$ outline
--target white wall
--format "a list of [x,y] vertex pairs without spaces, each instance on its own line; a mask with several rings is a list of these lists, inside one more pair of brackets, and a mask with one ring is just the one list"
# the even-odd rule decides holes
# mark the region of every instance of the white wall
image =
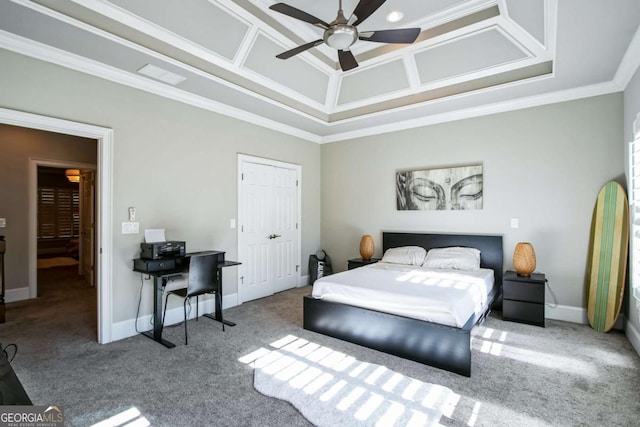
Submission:
[[[536,251],[538,271],[545,273],[561,305],[581,308],[585,306],[585,272],[592,211],[597,193],[606,181],[622,178],[624,172],[622,144],[622,94],[604,96],[488,116],[326,145],[322,146],[322,246],[332,258],[334,269],[345,269],[347,259],[359,256],[358,247],[361,234],[372,234],[375,239],[377,256],[381,255],[381,234],[382,230],[504,234],[505,268],[511,269],[513,249],[518,241],[531,241]],[[433,168],[478,163],[484,165],[484,209],[475,211],[396,211],[394,179],[396,171],[417,168]],[[519,218],[519,229],[510,229],[510,218]],[[547,301],[552,302],[551,296],[547,292]]]
[[[624,92],[624,131],[623,148],[625,156],[625,171],[628,177],[628,143],[633,140],[633,124],[640,111],[640,70],[638,70]],[[640,353],[640,302],[632,297],[632,291],[627,292],[628,302],[628,322],[626,326],[626,333],[638,353]]]
[[[270,158],[302,165],[302,275],[306,274],[306,257],[318,249],[320,240],[320,147],[316,144],[169,100],[50,64],[0,50],[0,106],[12,109],[106,127],[114,130],[113,175],[113,275],[114,323],[135,317],[140,275],[132,272],[132,259],[138,256],[142,235],[120,235],[121,222],[127,220],[128,207],[136,207],[140,229],[166,227],[168,239],[186,240],[188,252],[212,248],[226,251],[228,259],[237,259],[237,233],[229,225],[230,219],[237,217],[237,153]],[[224,271],[225,295],[235,294],[239,268],[229,268]],[[142,315],[151,312],[151,291],[149,286],[143,298]]]

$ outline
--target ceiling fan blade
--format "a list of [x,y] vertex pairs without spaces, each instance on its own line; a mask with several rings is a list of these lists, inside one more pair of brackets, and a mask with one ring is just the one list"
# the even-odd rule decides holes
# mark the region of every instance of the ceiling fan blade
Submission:
[[310,24],[319,26],[325,29],[329,27],[329,24],[316,17],[296,8],[283,3],[277,3],[270,6],[270,9],[300,20],[310,23]]
[[277,58],[282,59],[287,59],[309,49],[324,43],[324,40],[320,39],[303,45],[299,46],[288,51],[282,53],[276,56]]
[[354,56],[351,51],[347,50],[338,50],[338,55],[340,64],[343,71],[348,71],[359,66]]
[[413,43],[417,38],[421,32],[421,28],[410,28],[406,29],[395,29],[391,30],[369,31],[359,33],[359,39],[372,42],[389,43]]
[[361,23],[374,13],[378,8],[384,4],[386,0],[360,0],[360,1],[354,10],[352,15],[355,15],[357,19],[353,24],[355,27]]

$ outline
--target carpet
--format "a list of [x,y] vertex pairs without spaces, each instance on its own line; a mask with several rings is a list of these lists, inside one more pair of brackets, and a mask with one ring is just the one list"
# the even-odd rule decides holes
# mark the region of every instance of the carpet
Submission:
[[262,394],[289,402],[315,426],[440,426],[442,421],[447,425],[463,425],[450,419],[461,397],[446,387],[421,381],[393,371],[381,365],[359,361],[355,358],[321,345],[290,335],[270,345],[276,350],[264,350],[252,364],[254,368],[254,388]]
[[43,258],[37,260],[37,269],[45,269],[49,268],[67,266],[71,266],[78,265],[78,261],[70,257],[55,257],[51,258]]

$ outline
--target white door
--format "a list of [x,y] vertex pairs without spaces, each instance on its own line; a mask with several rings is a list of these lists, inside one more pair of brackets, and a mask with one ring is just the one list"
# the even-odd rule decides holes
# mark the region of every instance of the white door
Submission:
[[295,170],[277,167],[273,167],[272,204],[271,210],[273,211],[271,225],[273,232],[270,239],[274,252],[273,292],[278,292],[295,287],[297,283],[299,265],[298,254],[297,208],[298,204],[297,197],[298,192],[297,185],[297,171]]
[[292,167],[241,161],[239,229],[240,234],[239,261],[242,262],[239,289],[242,302],[264,297],[296,286],[298,282],[300,265],[298,218],[298,168]]

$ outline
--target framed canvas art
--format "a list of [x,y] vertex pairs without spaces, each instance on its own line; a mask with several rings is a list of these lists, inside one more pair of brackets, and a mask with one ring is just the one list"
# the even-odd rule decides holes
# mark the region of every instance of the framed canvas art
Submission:
[[397,210],[468,210],[483,209],[483,168],[481,164],[468,166],[432,169],[427,169],[397,172],[396,179]]

